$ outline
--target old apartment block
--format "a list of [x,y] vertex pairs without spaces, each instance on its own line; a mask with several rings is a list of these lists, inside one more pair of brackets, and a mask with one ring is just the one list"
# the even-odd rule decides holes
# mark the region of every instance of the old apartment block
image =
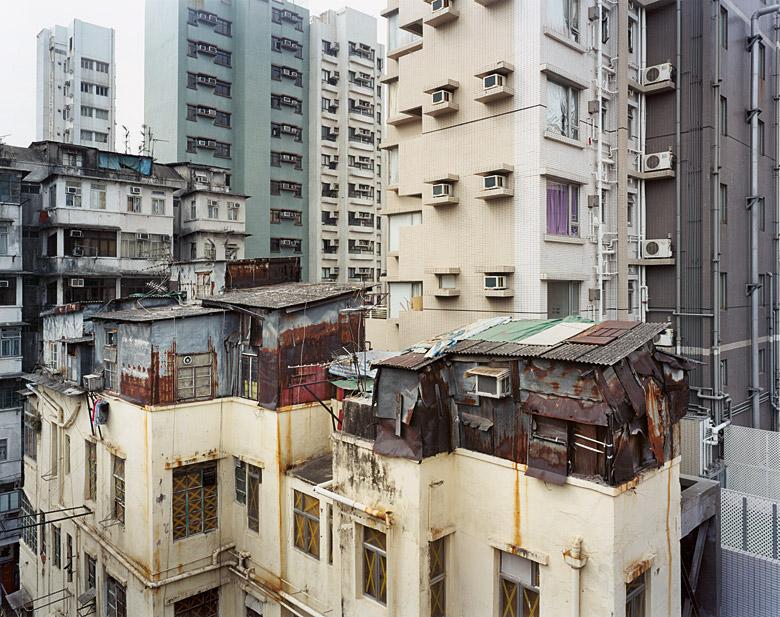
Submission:
[[[750,16],[764,5],[760,0],[679,3],[662,0],[437,1],[393,0],[384,11],[388,26],[386,128],[382,146],[386,153],[385,207],[387,240],[386,319],[368,321],[368,337],[377,348],[398,349],[480,315],[510,313],[529,318],[580,317],[669,322],[657,343],[703,362],[691,374],[698,405],[718,424],[725,419],[769,427],[773,421],[770,400],[776,400],[776,249],[771,239],[776,230],[776,131],[772,130],[778,92],[772,16],[757,20],[757,36],[750,39]],[[750,100],[752,58],[758,68],[756,102]],[[751,187],[751,151],[756,151],[756,188]]]
[[56,26],[41,30],[37,38],[36,112],[36,139],[58,141],[96,147],[103,150],[115,150],[115,100],[116,92],[115,31],[75,19],[69,26]]
[[298,256],[308,272],[308,209],[309,89],[308,11],[291,3],[262,0],[206,0],[202,2],[150,0],[146,4],[145,41],[145,118],[148,150],[160,161],[182,161],[227,168],[226,184],[232,191],[249,196],[246,202],[247,257]]
[[332,353],[356,351],[363,335],[354,308],[363,301],[351,288],[324,284],[287,284],[230,291],[187,306],[160,297],[118,301],[97,310],[67,304],[45,314],[46,346],[76,347],[83,363],[75,374],[55,365],[35,376],[25,403],[25,485],[22,499],[21,590],[8,599],[23,614],[48,604],[64,615],[235,616],[532,615],[563,614],[671,615],[680,613],[681,535],[687,524],[681,510],[677,423],[686,408],[688,362],[654,348],[652,341],[664,324],[489,320],[472,325],[468,333],[377,362],[372,396],[353,391],[342,404],[333,401],[327,373]]
[[310,202],[311,206],[309,231],[311,276],[320,280],[346,282],[378,282],[382,266],[379,210],[382,202],[381,179],[381,143],[383,114],[380,78],[385,48],[377,43],[377,24],[374,18],[349,8],[337,11],[328,11],[312,19],[310,29],[310,111],[320,131],[310,135]]

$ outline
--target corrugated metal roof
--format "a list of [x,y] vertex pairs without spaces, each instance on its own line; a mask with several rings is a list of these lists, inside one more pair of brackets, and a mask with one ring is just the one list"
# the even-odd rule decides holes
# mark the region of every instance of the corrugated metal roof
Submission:
[[426,358],[425,354],[412,352],[408,352],[400,355],[380,360],[372,363],[372,367],[396,368],[416,371],[434,362],[444,356],[433,358]]
[[217,296],[202,299],[204,306],[230,304],[265,309],[280,309],[313,303],[354,293],[361,290],[363,286],[355,286],[324,283],[283,283],[274,285],[236,290]]
[[474,340],[504,342],[516,342],[556,325],[561,320],[515,320],[500,324],[469,337],[469,339]]
[[92,319],[98,320],[132,322],[142,322],[193,317],[221,313],[223,309],[212,308],[208,308],[198,305],[181,305],[175,304],[173,305],[150,307],[140,307],[124,310],[100,313],[93,315]]
[[579,357],[576,361],[585,363],[607,365],[613,364],[641,346],[654,339],[656,335],[666,329],[667,324],[662,322],[654,323],[640,323],[632,329],[628,330],[624,334],[608,344],[599,346],[594,350]]
[[589,352],[599,347],[595,345],[588,345],[572,343],[564,343],[541,354],[541,357],[546,359],[568,361],[574,361]]

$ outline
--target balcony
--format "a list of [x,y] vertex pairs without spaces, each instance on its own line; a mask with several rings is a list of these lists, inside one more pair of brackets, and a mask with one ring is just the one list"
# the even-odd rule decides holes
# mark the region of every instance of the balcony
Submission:
[[424,19],[424,23],[429,26],[436,27],[440,27],[458,19],[459,15],[459,12],[451,6],[449,5],[437,10],[433,10],[430,16]]

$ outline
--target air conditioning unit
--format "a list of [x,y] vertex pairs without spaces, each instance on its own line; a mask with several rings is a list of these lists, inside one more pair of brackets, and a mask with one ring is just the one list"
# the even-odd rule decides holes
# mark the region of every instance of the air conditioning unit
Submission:
[[296,215],[295,212],[287,210],[282,210],[280,213],[280,218],[285,219],[295,219]]
[[675,70],[673,65],[669,62],[648,67],[643,70],[643,83],[645,86],[666,81],[674,80],[675,76]]
[[450,101],[451,97],[451,93],[446,90],[439,90],[432,93],[432,104],[441,104]]
[[452,195],[452,185],[448,183],[439,183],[432,186],[432,193],[433,197],[446,197]]
[[292,104],[294,103],[294,99],[292,97],[288,96],[282,96],[282,102],[286,104]]
[[0,280],[0,288],[7,288],[10,286],[10,282],[7,280]]
[[672,243],[670,239],[651,239],[643,241],[642,248],[642,256],[646,259],[655,259],[670,258],[673,256]]
[[503,398],[509,396],[511,392],[511,377],[510,370],[506,368],[483,366],[479,366],[472,369],[466,370],[465,377],[475,377],[475,395],[491,398]]
[[295,246],[295,241],[293,240],[283,239],[279,242],[280,246],[287,247],[291,247]]
[[674,346],[674,332],[673,328],[667,328],[656,336],[653,343],[657,346],[666,347],[670,347]]
[[297,77],[297,71],[289,68],[287,67],[283,67],[281,73],[282,71],[282,75],[290,77]]
[[147,241],[151,238],[149,233],[137,233],[136,235],[136,239],[138,240],[142,240]]
[[69,283],[70,287],[77,288],[83,288],[84,286],[84,279],[82,278],[70,278]]
[[130,187],[130,194],[133,195],[141,195],[141,188],[139,187],[137,187],[133,186],[135,187]]
[[485,290],[503,290],[507,289],[506,279],[506,275],[490,274],[485,274],[483,281],[483,285]]
[[72,255],[78,257],[83,256],[84,252],[84,251],[83,247],[78,246],[74,246],[72,250]]
[[82,381],[84,389],[90,392],[98,391],[103,389],[103,376],[100,374],[90,374],[82,376]]
[[81,192],[80,188],[76,187],[66,187],[66,193],[69,194],[79,195]]
[[431,4],[432,11],[435,12],[450,7],[450,0],[434,0]]
[[354,216],[358,219],[362,219],[369,220],[372,218],[372,214],[369,212],[356,212]]
[[291,125],[285,124],[284,123],[281,127],[281,132],[289,134],[295,134],[300,130],[296,127]]
[[491,190],[504,187],[505,183],[505,177],[502,175],[495,174],[497,175],[489,175],[483,177],[483,190]]
[[210,117],[214,117],[217,115],[217,111],[212,108],[208,108],[202,107],[197,110],[200,115],[204,115]]
[[83,232],[80,230],[70,230],[69,235],[70,237],[75,238],[79,238],[83,237]]
[[207,184],[209,183],[209,179],[208,176],[200,175],[196,175],[195,177],[195,181],[200,183]]
[[495,87],[504,86],[504,76],[499,73],[492,73],[483,77],[483,89],[487,90]]
[[644,155],[642,161],[642,170],[645,172],[665,171],[674,169],[675,163],[675,156],[669,151],[663,152],[648,154]]

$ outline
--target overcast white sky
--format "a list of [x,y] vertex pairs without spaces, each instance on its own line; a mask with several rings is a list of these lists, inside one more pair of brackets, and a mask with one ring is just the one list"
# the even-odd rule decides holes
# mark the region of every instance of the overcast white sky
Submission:
[[[121,149],[120,143],[121,126],[125,125],[139,137],[130,141],[134,146],[139,142],[143,115],[144,0],[25,0],[14,2],[6,0],[2,3],[4,16],[0,21],[0,57],[5,59],[0,70],[0,76],[6,85],[0,98],[0,135],[7,144],[26,145],[35,139],[36,34],[42,29],[56,24],[67,25],[74,17],[116,30],[117,92],[117,148]],[[377,17],[380,31],[380,41],[384,42],[384,21],[378,14],[386,5],[386,0],[297,0],[297,4],[308,7],[313,15],[331,8],[340,8],[346,5]]]

